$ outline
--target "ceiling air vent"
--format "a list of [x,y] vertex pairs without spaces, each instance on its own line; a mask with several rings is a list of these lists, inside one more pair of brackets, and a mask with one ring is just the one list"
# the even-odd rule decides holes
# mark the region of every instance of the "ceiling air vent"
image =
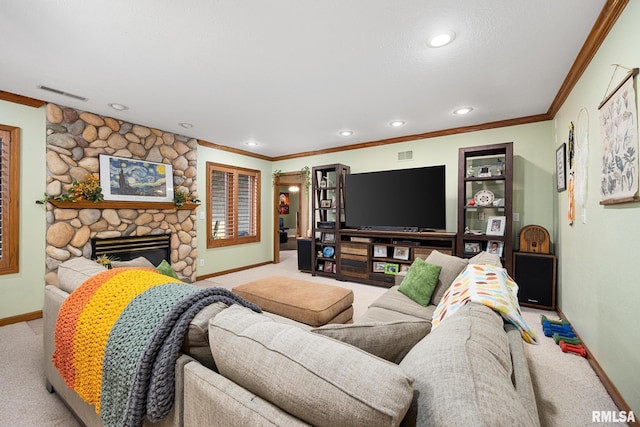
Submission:
[[398,152],[398,161],[408,161],[413,160],[413,151],[411,150],[408,151]]
[[38,88],[47,91],[60,95],[66,96],[72,98],[85,102],[89,99],[87,98],[69,93],[56,89],[48,87],[42,85],[38,85]]

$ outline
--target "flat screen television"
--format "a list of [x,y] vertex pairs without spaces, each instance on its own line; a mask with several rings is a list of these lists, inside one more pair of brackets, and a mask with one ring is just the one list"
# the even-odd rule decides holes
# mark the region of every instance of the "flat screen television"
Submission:
[[346,228],[352,228],[370,230],[401,231],[445,231],[446,225],[445,165],[427,167],[373,172],[345,175],[345,212]]

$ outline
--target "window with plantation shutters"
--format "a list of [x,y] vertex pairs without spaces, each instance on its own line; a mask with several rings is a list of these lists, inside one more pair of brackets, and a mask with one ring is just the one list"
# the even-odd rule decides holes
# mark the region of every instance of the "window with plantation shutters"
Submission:
[[207,162],[207,193],[209,200],[207,207],[207,247],[214,247],[234,245],[260,241],[259,218],[260,171]]
[[19,188],[19,149],[20,137],[19,128],[0,125],[0,274],[10,274],[19,272],[18,253],[18,247],[19,213],[18,208]]

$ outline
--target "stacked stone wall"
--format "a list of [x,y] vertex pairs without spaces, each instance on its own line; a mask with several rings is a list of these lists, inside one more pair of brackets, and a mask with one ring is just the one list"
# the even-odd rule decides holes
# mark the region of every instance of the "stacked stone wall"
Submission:
[[[46,193],[51,196],[64,194],[74,181],[83,182],[89,174],[99,174],[99,154],[170,164],[173,166],[174,190],[197,191],[197,141],[175,134],[53,104],[47,104],[47,180]],[[102,209],[99,202],[94,209],[59,208],[47,203],[46,266],[46,283],[57,284],[57,268],[62,262],[75,257],[91,258],[91,238],[171,234],[171,264],[181,278],[190,282],[195,281],[197,252],[196,223],[195,211],[170,209]]]

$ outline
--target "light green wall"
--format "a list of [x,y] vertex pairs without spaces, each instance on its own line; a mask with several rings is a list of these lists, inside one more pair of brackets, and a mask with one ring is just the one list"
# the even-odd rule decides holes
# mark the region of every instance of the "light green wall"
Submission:
[[42,198],[45,190],[46,175],[45,144],[45,107],[37,109],[0,100],[0,123],[5,125],[19,127],[21,132],[20,151],[20,162],[19,267],[19,273],[0,276],[0,319],[41,310],[43,305],[45,244],[45,209],[40,205],[36,205],[35,201]]
[[[243,267],[271,261],[273,257],[274,209],[273,193],[272,168],[271,162],[237,154],[204,146],[198,146],[198,194],[203,203],[197,208],[198,261],[197,272],[199,277],[214,273]],[[261,171],[261,207],[260,229],[261,238],[259,242],[235,246],[207,249],[206,221],[204,216],[206,212],[206,166],[206,162],[211,162],[252,169]],[[200,265],[202,259],[205,265]]]
[[[576,220],[574,226],[569,226],[566,216],[568,205],[567,192],[556,194],[559,250],[559,305],[636,415],[640,414],[640,354],[637,347],[640,342],[640,289],[638,267],[640,240],[640,203],[601,206],[599,189],[601,164],[601,146],[598,107],[611,80],[614,68],[611,64],[620,64],[629,68],[640,66],[640,51],[637,46],[640,39],[640,3],[631,1],[627,6],[589,66],[556,117],[557,129],[557,146],[567,140],[569,122],[577,123],[580,108],[587,108],[589,121],[588,190],[586,206],[586,223],[581,223],[581,207],[576,207]],[[613,89],[627,71],[619,69],[609,91]]]
[[[280,169],[285,172],[298,170],[306,165],[311,167],[325,164],[342,163],[350,166],[352,173],[409,168],[446,164],[447,231],[455,232],[457,225],[456,213],[457,199],[457,174],[458,148],[470,146],[492,144],[512,141],[514,145],[514,212],[520,213],[520,223],[514,223],[515,236],[523,226],[531,224],[541,225],[551,231],[553,224],[553,216],[552,211],[553,197],[552,187],[554,182],[553,121],[490,130],[367,148],[275,162],[274,169]],[[397,152],[412,150],[414,161],[397,161]],[[420,191],[420,183],[416,183],[416,197],[430,197]]]

